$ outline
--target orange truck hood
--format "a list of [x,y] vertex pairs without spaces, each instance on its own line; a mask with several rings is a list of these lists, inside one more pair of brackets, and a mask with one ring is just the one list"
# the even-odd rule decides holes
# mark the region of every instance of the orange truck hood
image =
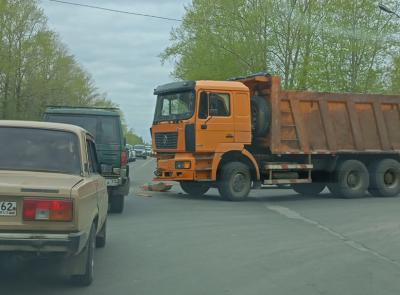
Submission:
[[32,172],[28,171],[0,171],[0,196],[9,195],[16,196],[20,195],[27,196],[36,195],[48,196],[71,197],[71,189],[84,179],[81,176],[55,173]]

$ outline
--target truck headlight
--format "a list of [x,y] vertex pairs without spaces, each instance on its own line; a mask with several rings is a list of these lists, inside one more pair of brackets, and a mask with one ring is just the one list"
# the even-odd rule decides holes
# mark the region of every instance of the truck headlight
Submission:
[[175,168],[178,169],[190,169],[191,167],[191,162],[189,161],[176,161],[175,164]]

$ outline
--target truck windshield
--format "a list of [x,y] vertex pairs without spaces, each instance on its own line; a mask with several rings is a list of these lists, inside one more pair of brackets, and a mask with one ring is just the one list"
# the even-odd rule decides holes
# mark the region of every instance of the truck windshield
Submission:
[[119,117],[115,116],[84,115],[56,114],[46,114],[46,121],[76,125],[81,127],[85,129],[91,133],[95,138],[96,144],[120,144]]
[[134,149],[139,150],[144,150],[145,148],[145,146],[143,145],[136,145],[135,144]]
[[70,132],[42,129],[26,128],[4,127],[0,127],[0,170],[35,171],[74,174],[79,175],[81,172],[81,166],[79,145],[77,136]]
[[193,91],[186,91],[188,92],[183,92],[163,94],[158,96],[154,120],[154,122],[188,119],[192,117],[194,112],[195,99],[195,95]]

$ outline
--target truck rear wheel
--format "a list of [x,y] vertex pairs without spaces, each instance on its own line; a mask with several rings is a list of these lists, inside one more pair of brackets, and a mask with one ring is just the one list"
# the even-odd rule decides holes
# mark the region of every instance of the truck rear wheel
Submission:
[[369,176],[368,171],[365,165],[361,162],[357,160],[346,160],[339,164],[334,174],[333,183],[328,184],[328,187],[334,195],[338,195],[345,198],[359,198],[365,196],[367,189],[369,186]]
[[292,184],[291,187],[294,191],[302,195],[306,195],[305,196],[309,195],[313,196],[317,195],[323,191],[325,189],[326,185],[323,183],[300,183],[296,184]]
[[191,181],[181,181],[180,184],[181,187],[184,192],[190,195],[197,196],[201,196],[203,195],[209,190],[210,186],[208,183]]
[[248,166],[240,162],[231,162],[223,166],[219,176],[218,185],[218,189],[221,196],[225,199],[231,201],[242,201],[246,199],[250,191],[251,187],[251,177],[250,172]]
[[372,196],[381,197],[392,197],[397,196],[400,192],[400,164],[398,161],[391,159],[384,159],[373,162],[369,167],[370,185],[368,191]]

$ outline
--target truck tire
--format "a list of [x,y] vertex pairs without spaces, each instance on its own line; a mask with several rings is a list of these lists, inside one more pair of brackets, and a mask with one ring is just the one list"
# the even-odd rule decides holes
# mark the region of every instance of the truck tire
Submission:
[[323,183],[300,183],[296,184],[292,184],[291,187],[296,193],[306,196],[315,196],[322,192],[325,188],[327,186]]
[[105,220],[101,229],[97,235],[96,238],[96,248],[104,248],[106,244],[106,236],[107,230],[106,232],[107,224],[107,220]]
[[85,269],[83,274],[76,275],[72,275],[70,279],[71,279],[71,283],[77,286],[88,286],[93,282],[94,274],[94,254],[96,239],[96,229],[94,224],[92,224],[88,240],[83,252],[87,251],[87,256],[86,253],[81,253],[82,257],[86,259],[85,264]]
[[270,126],[271,116],[271,107],[267,101],[264,97],[257,96],[253,96],[251,99],[251,105],[252,125],[253,135],[260,137],[267,135]]
[[210,185],[208,183],[191,181],[181,181],[180,184],[182,190],[186,193],[193,196],[202,196],[210,189]]
[[369,167],[370,183],[368,190],[371,195],[377,197],[393,197],[399,195],[400,191],[400,164],[398,161],[391,159],[385,159],[381,160],[374,161]]
[[242,201],[247,198],[251,188],[251,177],[250,172],[248,166],[240,162],[232,162],[224,165],[221,170],[218,181],[218,189],[220,194],[225,200],[234,201]]
[[344,198],[359,198],[365,196],[367,190],[369,186],[369,176],[368,171],[365,165],[361,162],[357,160],[346,160],[339,164],[334,174],[333,180],[334,182],[328,184],[328,187],[334,195],[338,195]]
[[110,197],[110,212],[113,213],[122,213],[124,209],[124,195],[120,194],[117,194],[113,193]]

